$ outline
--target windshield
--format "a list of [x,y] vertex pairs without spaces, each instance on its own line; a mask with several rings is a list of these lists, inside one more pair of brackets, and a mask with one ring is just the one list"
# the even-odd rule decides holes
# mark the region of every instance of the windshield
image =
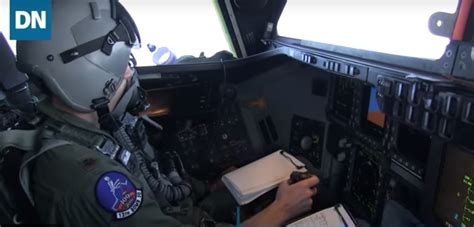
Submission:
[[3,35],[4,36],[13,52],[16,54],[16,41],[8,39],[10,35],[9,30],[9,22],[10,24],[9,17],[9,1],[7,0],[0,0],[0,31]]
[[[133,50],[134,55],[137,59],[139,66],[174,63],[172,60],[173,56],[177,59],[186,55],[191,55],[197,57],[203,52],[206,57],[209,57],[220,51],[225,50],[230,51],[229,43],[226,38],[226,34],[221,23],[221,17],[213,0],[121,0],[120,2],[126,7],[134,19],[140,31],[142,39],[142,48]],[[152,52],[160,52],[155,55]]]
[[431,15],[436,12],[455,13],[459,0],[288,0],[277,26],[278,35],[287,37],[361,49],[391,54],[429,59],[440,59],[450,39],[433,35],[428,28],[428,21]]

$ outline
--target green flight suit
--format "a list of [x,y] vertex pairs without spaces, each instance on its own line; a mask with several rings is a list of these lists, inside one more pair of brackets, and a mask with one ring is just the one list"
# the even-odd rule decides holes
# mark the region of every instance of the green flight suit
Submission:
[[[41,155],[35,160],[31,177],[31,191],[41,223],[54,224],[63,224],[67,226],[185,226],[185,224],[196,226],[203,215],[198,208],[184,224],[163,213],[152,191],[139,171],[132,173],[121,164],[97,151],[81,145],[73,143],[53,148]],[[132,183],[137,190],[141,190],[142,195],[139,207],[131,216],[123,219],[117,219],[115,214],[109,210],[106,210],[97,195],[97,185],[102,175],[112,172],[119,173]],[[67,113],[55,109],[48,104],[43,103],[40,107],[41,111],[50,118],[55,120],[102,136],[110,136],[93,125]],[[226,224],[218,224],[218,226],[229,226]]]

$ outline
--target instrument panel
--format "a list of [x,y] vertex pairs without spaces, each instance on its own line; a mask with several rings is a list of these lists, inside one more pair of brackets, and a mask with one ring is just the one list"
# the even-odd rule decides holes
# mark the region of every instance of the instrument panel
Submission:
[[[280,135],[288,135],[288,149],[292,154],[305,156],[318,170],[327,165],[330,177],[328,185],[339,194],[338,202],[348,203],[350,211],[374,225],[381,225],[387,205],[395,201],[405,210],[398,213],[410,212],[419,223],[452,225],[471,224],[471,181],[473,176],[471,172],[474,142],[471,138],[474,131],[474,96],[469,88],[429,75],[422,76],[391,68],[384,68],[359,62],[352,62],[347,59],[339,60],[311,55],[316,61],[302,62],[314,66],[314,72],[319,73],[323,70],[330,75],[326,111],[327,122],[305,113],[292,112],[288,125],[283,127],[276,120],[274,130]],[[211,103],[210,108],[204,106],[205,111],[195,111],[193,116],[183,116],[175,120],[177,140],[172,146],[190,159],[186,166],[203,176],[209,177],[209,172],[216,172],[236,163],[243,163],[254,160],[264,154],[254,151],[251,147],[239,108],[230,108],[227,114],[219,114],[222,101],[212,95],[219,94],[219,85],[211,84],[202,87],[208,92],[203,102],[195,98],[195,102]],[[281,146],[282,138],[276,138],[268,142],[274,147]],[[456,172],[453,167],[458,161],[466,172]],[[325,149],[333,159],[329,165],[323,157]],[[303,52],[294,51],[292,57],[300,60]],[[281,133],[281,128],[291,130]],[[264,114],[271,116],[271,111]]]
[[[454,86],[446,81],[421,78],[413,75],[402,76],[398,73],[372,73],[369,67],[369,76],[366,81],[339,75],[334,75],[327,112],[328,116],[332,123],[344,128],[355,145],[351,153],[351,161],[347,164],[348,176],[345,191],[344,202],[350,205],[353,211],[373,224],[381,223],[384,207],[391,201],[396,201],[413,214],[420,223],[441,223],[447,226],[472,225],[471,218],[474,213],[471,207],[472,178],[471,167],[474,167],[473,142],[467,135],[472,135],[473,127],[471,104],[473,99],[469,91],[459,86]],[[454,162],[458,162],[463,172],[454,171]],[[442,144],[453,144],[442,148]]]
[[445,220],[443,224],[453,226],[474,226],[474,156],[473,152],[463,147],[449,143],[446,153],[445,161],[441,171],[440,184],[436,198],[435,209],[435,213],[441,220]]
[[165,118],[167,122],[165,126],[167,130],[160,141],[164,141],[158,147],[164,150],[173,150],[180,154],[181,158],[186,169],[195,177],[201,179],[211,179],[218,176],[218,174],[230,167],[235,166],[239,166],[253,160],[258,153],[254,152],[247,135],[246,129],[239,110],[236,105],[231,105],[226,108],[225,114],[216,112],[198,116],[176,117],[176,116]]
[[373,223],[376,222],[379,217],[383,203],[382,199],[385,188],[384,189],[385,180],[384,167],[381,162],[377,157],[363,149],[354,149],[349,169],[349,173],[347,177],[346,196],[348,203],[353,209],[354,214],[367,220]]
[[289,150],[293,155],[302,155],[306,157],[313,164],[315,168],[321,168],[321,164],[322,160],[325,129],[326,124],[322,122],[305,118],[297,115],[294,115],[292,121],[292,125],[291,130]]

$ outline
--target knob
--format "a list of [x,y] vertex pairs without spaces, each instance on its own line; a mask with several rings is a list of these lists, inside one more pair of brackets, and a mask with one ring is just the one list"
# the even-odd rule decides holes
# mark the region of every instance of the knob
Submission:
[[347,138],[343,138],[339,140],[338,143],[338,147],[341,148],[345,147],[345,145],[346,145],[348,141],[347,142]]
[[340,152],[342,153],[338,153],[337,156],[337,161],[342,162],[346,159],[346,153],[344,152]]
[[228,135],[225,133],[224,132],[221,136],[223,140],[227,140],[228,139]]
[[391,180],[390,178],[389,185],[391,188],[395,188],[397,185],[397,184],[396,180],[392,178]]
[[310,136],[305,136],[301,139],[300,144],[301,148],[305,151],[310,150],[312,146],[313,140]]

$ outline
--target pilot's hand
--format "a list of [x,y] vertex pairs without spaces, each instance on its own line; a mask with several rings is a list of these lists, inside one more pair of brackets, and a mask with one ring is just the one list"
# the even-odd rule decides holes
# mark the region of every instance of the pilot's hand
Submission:
[[317,192],[317,188],[315,187],[319,182],[319,178],[315,176],[306,179],[290,185],[288,181],[282,182],[279,186],[274,204],[277,207],[284,210],[287,220],[295,217],[301,214],[310,210],[312,206],[313,202],[312,198]]

